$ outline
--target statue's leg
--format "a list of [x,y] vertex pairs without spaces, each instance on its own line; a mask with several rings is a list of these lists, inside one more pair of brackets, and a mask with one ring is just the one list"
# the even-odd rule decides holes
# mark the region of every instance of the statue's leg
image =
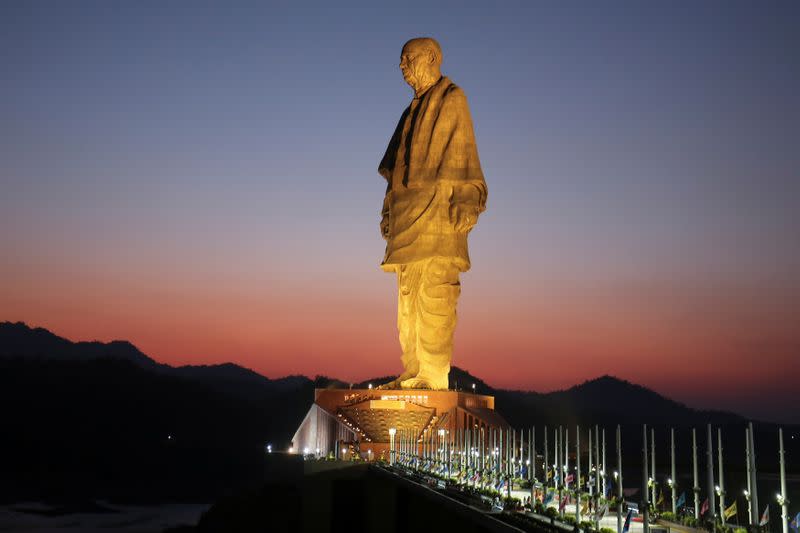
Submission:
[[428,388],[445,391],[448,387],[448,377],[453,348],[453,337],[457,320],[456,307],[460,291],[459,270],[451,259],[444,258],[434,258],[426,261],[419,283],[419,294],[416,300],[416,356],[418,363],[418,372],[414,378],[407,381],[403,386],[409,388]]
[[398,292],[397,326],[402,353],[401,360],[403,367],[403,371],[397,379],[378,387],[384,389],[400,388],[402,382],[417,375],[419,366],[416,354],[417,340],[417,329],[416,325],[417,315],[416,303],[419,287],[419,282],[422,270],[420,262],[397,266]]
[[401,359],[405,372],[400,376],[406,379],[417,375],[419,368],[419,363],[416,352],[418,343],[416,323],[418,319],[417,304],[422,268],[421,262],[417,262],[398,266],[398,312],[397,325],[402,352]]

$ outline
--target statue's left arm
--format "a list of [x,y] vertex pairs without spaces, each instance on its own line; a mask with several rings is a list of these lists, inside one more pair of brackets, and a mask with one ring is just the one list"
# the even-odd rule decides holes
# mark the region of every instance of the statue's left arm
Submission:
[[486,184],[471,183],[463,185],[454,185],[453,192],[450,202],[450,220],[457,232],[468,232],[476,225],[479,215],[485,210],[486,196]]
[[447,134],[439,137],[447,139],[443,146],[440,168],[440,179],[452,184],[452,194],[450,198],[450,220],[457,232],[468,232],[476,225],[479,215],[485,210],[488,192],[481,168],[476,145],[473,125],[465,93],[455,85],[445,98],[439,120],[443,129],[448,129]]

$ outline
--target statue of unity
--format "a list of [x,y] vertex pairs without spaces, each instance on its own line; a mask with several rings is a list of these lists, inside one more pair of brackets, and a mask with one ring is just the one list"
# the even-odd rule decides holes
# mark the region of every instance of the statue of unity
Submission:
[[404,371],[397,379],[380,387],[389,388],[446,390],[453,348],[453,336],[456,324],[456,304],[461,291],[459,275],[471,268],[466,238],[486,206],[487,189],[479,160],[469,108],[464,91],[441,73],[442,52],[438,41],[428,37],[412,39],[403,46],[399,66],[405,80],[414,91],[414,97],[401,116],[377,171],[387,180],[380,229],[387,244],[381,268],[398,276],[398,326]]

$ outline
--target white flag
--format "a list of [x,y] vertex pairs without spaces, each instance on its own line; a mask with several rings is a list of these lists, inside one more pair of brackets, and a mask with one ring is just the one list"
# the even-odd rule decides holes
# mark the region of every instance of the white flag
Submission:
[[769,522],[769,505],[767,505],[761,517],[759,525],[764,526],[768,524]]

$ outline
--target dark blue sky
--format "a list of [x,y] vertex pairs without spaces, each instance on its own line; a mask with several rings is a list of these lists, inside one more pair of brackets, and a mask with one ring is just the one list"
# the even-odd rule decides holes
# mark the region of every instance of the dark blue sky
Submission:
[[[129,338],[157,357],[171,362],[234,359],[271,376],[295,371],[358,378],[397,367],[392,313],[393,281],[376,269],[384,248],[377,227],[384,185],[375,169],[400,114],[412,96],[397,67],[401,45],[413,36],[434,35],[444,47],[444,70],[468,95],[489,190],[489,208],[471,238],[474,271],[465,276],[460,328],[455,362],[499,385],[548,390],[605,372],[620,375],[699,405],[719,406],[734,383],[748,383],[748,401],[731,395],[745,410],[800,359],[800,95],[800,5],[796,2],[538,2],[309,4],[253,2],[5,2],[0,5],[0,245],[14,257],[0,266],[0,296],[12,303],[0,318],[31,321],[70,336]],[[301,346],[303,363],[291,368],[270,354],[296,348],[295,334],[313,321],[335,341]],[[578,374],[531,367],[529,362],[567,355],[578,359]],[[319,309],[313,317],[284,312],[299,294]],[[342,298],[353,306],[349,320],[322,327]],[[501,352],[514,373],[487,364],[486,351]],[[642,357],[653,361],[656,377],[629,370]],[[351,365],[327,366],[345,353]],[[699,391],[710,379],[713,391]]]

